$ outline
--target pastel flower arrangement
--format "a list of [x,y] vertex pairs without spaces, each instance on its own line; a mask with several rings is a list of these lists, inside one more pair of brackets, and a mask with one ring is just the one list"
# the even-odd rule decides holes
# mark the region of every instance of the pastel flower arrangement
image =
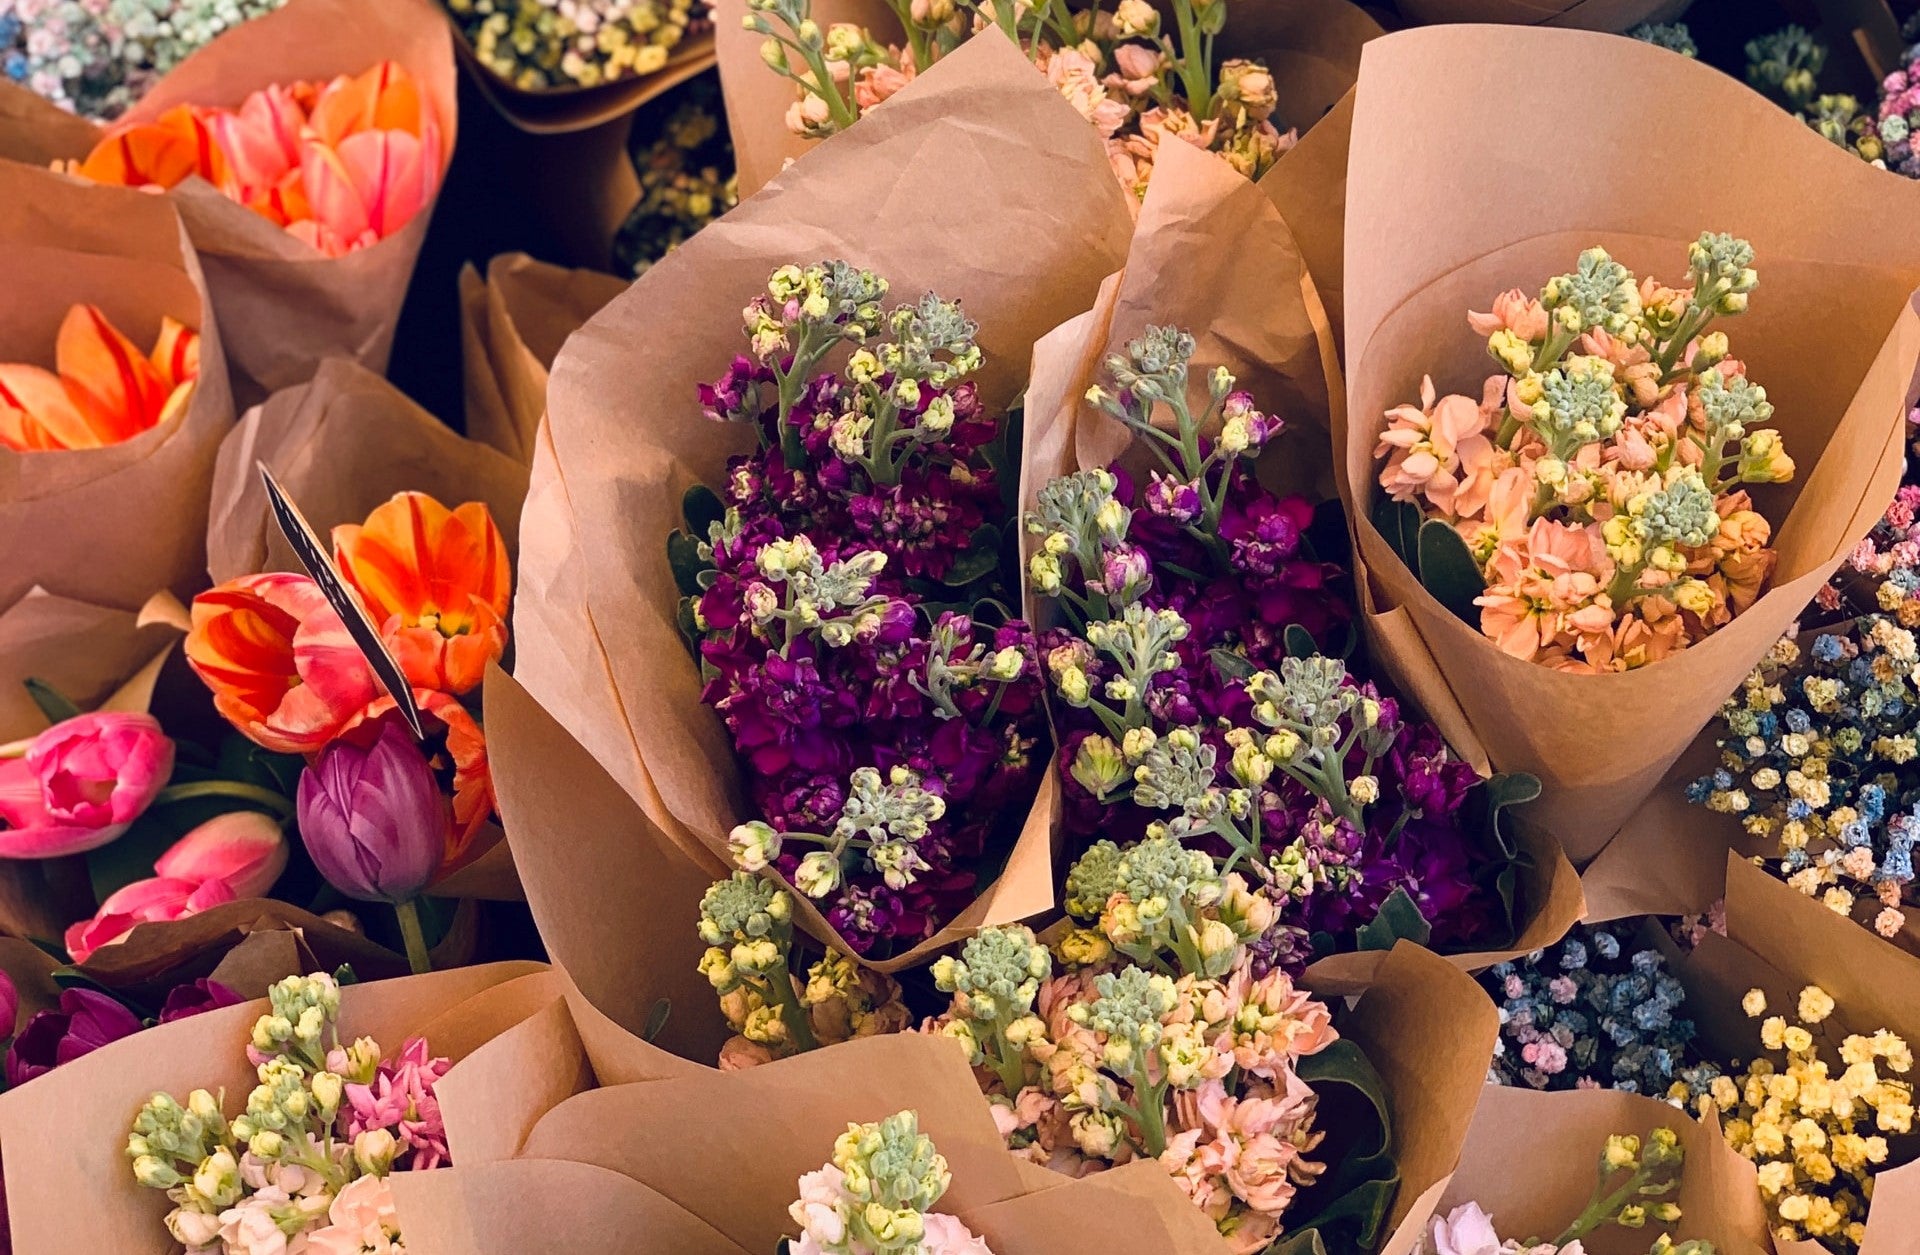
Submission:
[[[659,127],[657,137],[633,153],[641,189],[641,198],[622,226],[614,244],[617,265],[628,274],[640,275],[697,232],[738,204],[739,192],[732,146],[713,77],[707,74],[676,90],[677,104]],[[636,121],[635,140],[649,133],[644,112]]]
[[[1909,48],[1903,57],[1901,67],[1889,74],[1882,84],[1872,132],[1882,147],[1881,158],[1887,168],[1910,178],[1920,178],[1920,151],[1916,150],[1916,131],[1920,129],[1920,68],[1920,44]],[[1908,30],[1909,38],[1920,32],[1910,25]]]
[[196,175],[229,198],[288,231],[326,257],[338,257],[371,246],[406,227],[433,203],[446,161],[441,124],[430,101],[404,66],[389,61],[327,83],[292,82],[253,92],[236,108],[177,105],[151,121],[110,127],[86,158],[62,165],[69,174],[98,183],[167,190]]
[[[1608,1226],[1638,1231],[1651,1223],[1669,1226],[1682,1218],[1681,1207],[1667,1199],[1678,1187],[1685,1154],[1672,1128],[1656,1128],[1644,1142],[1636,1135],[1610,1135],[1598,1159],[1596,1187],[1585,1209],[1555,1239],[1501,1240],[1492,1217],[1476,1202],[1463,1203],[1431,1221],[1426,1235],[1415,1249],[1416,1255],[1585,1255],[1585,1239]],[[1714,1255],[1713,1243],[1697,1239],[1677,1242],[1664,1231],[1652,1240],[1648,1255]]]
[[[730,461],[722,497],[698,488],[686,498],[690,530],[671,536],[668,550],[685,598],[680,619],[702,668],[703,700],[723,716],[746,775],[747,794],[757,815],[728,834],[735,862],[749,872],[774,867],[811,901],[854,953],[878,958],[928,937],[974,898],[981,860],[1004,849],[1024,815],[1042,763],[1032,750],[1045,734],[1030,630],[1003,610],[1011,603],[999,560],[1013,482],[1005,417],[988,412],[970,378],[982,361],[973,326],[957,305],[932,294],[885,310],[886,280],[840,261],[780,268],[743,314],[751,349],[701,394],[709,418],[752,425],[758,448]],[[824,369],[826,357],[843,344],[853,351],[839,370]]]
[[1742,1074],[1719,1077],[1696,1102],[1703,1111],[1709,1103],[1720,1111],[1727,1144],[1757,1166],[1759,1188],[1778,1242],[1814,1239],[1834,1251],[1854,1251],[1864,1238],[1873,1174],[1889,1157],[1888,1135],[1908,1134],[1913,1123],[1913,1083],[1899,1078],[1912,1070],[1913,1058],[1907,1042],[1889,1031],[1847,1036],[1838,1044],[1839,1071],[1822,1054],[1814,1032],[1835,1011],[1834,999],[1811,984],[1800,991],[1793,1016],[1767,1014],[1767,998],[1759,988],[1748,991],[1741,1005],[1749,1017],[1760,1020],[1759,1040],[1766,1053],[1756,1055]]
[[395,1171],[430,1170],[448,1162],[446,1134],[433,1088],[447,1068],[447,1060],[432,1058],[423,1038],[410,1038],[396,1057],[385,1060],[379,1044],[366,1037],[343,1043],[336,1028],[341,991],[331,976],[289,976],[269,989],[270,1009],[257,1020],[246,1052],[259,1080],[239,1114],[227,1116],[220,1096],[195,1089],[184,1103],[165,1093],[155,1094],[136,1114],[126,1148],[136,1182],[165,1192],[175,1205],[166,1218],[167,1231],[192,1255],[264,1255],[297,1250],[313,1255],[400,1255],[405,1250],[388,1178]]
[[[1915,544],[1904,538],[1880,555],[1871,536],[1855,554],[1861,566],[1873,570],[1884,556],[1893,559],[1879,593],[1888,612],[1865,615],[1822,632],[1804,646],[1791,637],[1779,641],[1719,713],[1721,765],[1687,787],[1688,801],[1739,818],[1748,836],[1761,840],[1771,868],[1796,889],[1840,914],[1855,916],[1889,939],[1903,932],[1914,873],[1914,846],[1920,838],[1919,696],[1914,673],[1920,645],[1910,624],[1920,623],[1920,605],[1913,588],[1920,573],[1897,557]],[[1889,512],[1888,520],[1910,520],[1920,489],[1904,487]]]
[[1472,767],[1452,757],[1436,728],[1402,717],[1399,705],[1320,650],[1345,631],[1351,612],[1340,590],[1346,573],[1315,558],[1306,536],[1313,509],[1303,498],[1278,496],[1259,484],[1253,462],[1283,430],[1224,369],[1209,377],[1209,406],[1194,414],[1186,397],[1194,337],[1172,327],[1154,327],[1106,362],[1110,385],[1090,390],[1087,399],[1132,431],[1159,462],[1139,489],[1124,471],[1084,470],[1043,485],[1025,526],[1037,545],[1027,575],[1052,624],[1038,636],[1049,679],[1068,834],[1081,849],[1098,835],[1120,840],[1164,834],[1220,855],[1261,892],[1269,917],[1257,944],[1266,960],[1296,973],[1321,951],[1354,948],[1363,929],[1379,927],[1443,946],[1490,938],[1506,927],[1495,791],[1530,796],[1517,777],[1484,789]]
[[444,0],[445,6],[482,67],[512,86],[525,91],[594,87],[657,72],[706,7],[691,0]]
[[199,333],[170,318],[164,318],[151,351],[143,352],[96,306],[78,303],[70,308],[57,331],[54,370],[30,364],[0,363],[0,447],[22,453],[103,448],[130,440],[184,410],[199,374]]
[[278,9],[286,0],[0,0],[0,76],[23,86],[64,109],[100,121],[112,121],[137,101],[157,79],[229,28]]
[[348,897],[396,905],[411,961],[423,970],[427,955],[412,900],[436,878],[466,861],[495,809],[484,732],[473,710],[486,669],[506,652],[513,575],[504,540],[484,503],[470,502],[451,510],[426,494],[407,491],[374,508],[363,524],[341,525],[332,534],[335,564],[407,680],[429,736],[417,744],[362,652],[316,582],[307,575],[275,572],[238,577],[195,597],[185,651],[189,664],[211,691],[215,709],[248,739],[267,751],[304,758],[293,807],[304,844],[323,877]]
[[1488,1078],[1493,1083],[1549,1090],[1608,1088],[1662,1097],[1679,1080],[1698,1090],[1719,1072],[1712,1065],[1691,1063],[1695,1025],[1682,1014],[1686,992],[1666,969],[1664,956],[1654,945],[1638,946],[1632,930],[1622,925],[1582,926],[1550,948],[1492,966],[1479,978],[1500,1007],[1501,1032]]
[[[1035,1162],[1073,1176],[1138,1159],[1157,1159],[1240,1255],[1265,1250],[1281,1236],[1341,1214],[1342,1204],[1322,1197],[1293,1214],[1296,1202],[1330,1170],[1317,1117],[1320,1093],[1330,1084],[1350,1084],[1385,1107],[1380,1080],[1359,1050],[1335,1031],[1329,1007],[1297,987],[1257,944],[1275,915],[1272,900],[1224,863],[1161,833],[1122,848],[1104,841],[1083,856],[1067,875],[1067,908],[1076,922],[1049,947],[1024,926],[987,929],[932,967],[936,987],[952,996],[952,1007],[925,1028],[954,1038],[967,1050],[1009,1148]],[[1355,1163],[1334,1168],[1331,1178],[1357,1189],[1368,1174]],[[1363,1250],[1378,1220],[1361,1205],[1358,1222]]]
[[1751,246],[1731,236],[1706,233],[1690,247],[1688,285],[1678,289],[1635,276],[1600,247],[1586,250],[1574,271],[1550,279],[1536,299],[1516,288],[1497,297],[1490,312],[1469,315],[1501,370],[1487,379],[1479,397],[1439,394],[1428,377],[1419,402],[1392,409],[1375,452],[1386,497],[1375,514],[1385,536],[1419,534],[1419,551],[1401,554],[1437,596],[1511,656],[1582,674],[1627,670],[1655,663],[1701,640],[1759,599],[1772,573],[1771,525],[1753,507],[1744,486],[1787,482],[1795,468],[1770,420],[1774,409],[1713,321],[1743,312],[1757,281]]
[[1259,178],[1297,138],[1297,132],[1281,132],[1272,119],[1279,100],[1272,75],[1262,63],[1240,58],[1214,64],[1213,42],[1227,24],[1227,0],[1171,0],[1168,17],[1145,0],[1122,0],[1113,8],[1072,9],[1064,0],[916,0],[893,3],[907,40],[904,46],[887,45],[859,25],[835,23],[823,31],[811,16],[811,0],[749,0],[746,27],[768,37],[762,52],[768,66],[797,85],[785,124],[795,134],[818,139],[844,129],[977,31],[994,26],[1027,50],[1035,65],[1101,134],[1117,179],[1136,196],[1144,196],[1159,145],[1170,138],[1215,153],[1249,178]]
[[952,1183],[947,1161],[919,1128],[917,1113],[908,1109],[873,1123],[851,1123],[835,1143],[830,1162],[798,1179],[798,1199],[789,1206],[789,1215],[800,1230],[798,1237],[784,1244],[787,1255],[993,1255],[988,1245],[956,1217],[933,1210]]

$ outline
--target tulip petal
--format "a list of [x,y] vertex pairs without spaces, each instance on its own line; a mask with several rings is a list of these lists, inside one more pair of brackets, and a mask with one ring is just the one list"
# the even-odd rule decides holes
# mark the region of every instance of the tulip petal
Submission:
[[170,317],[163,317],[161,330],[149,359],[159,374],[163,387],[170,392],[182,384],[198,380],[200,365],[200,338],[198,332]]
[[60,328],[56,350],[59,373],[71,397],[88,418],[100,444],[116,444],[152,426],[171,391],[152,362],[93,305],[76,305],[69,311]]
[[232,896],[247,897],[265,896],[284,870],[288,859],[288,845],[278,821],[257,811],[236,811],[213,817],[183,836],[155,862],[154,869],[160,877],[201,884],[217,880],[229,887]]
[[39,367],[17,364],[0,364],[0,442],[23,452],[97,447],[100,443],[86,417],[58,376]]
[[354,241],[372,232],[367,192],[356,181],[354,169],[346,164],[335,148],[309,141],[303,148],[301,168],[303,189],[313,220],[340,242]]
[[419,136],[431,121],[431,111],[415,79],[400,63],[385,61],[356,76],[336,78],[322,90],[310,114],[310,128],[327,143],[337,145],[351,135],[371,130],[398,130]]
[[204,116],[190,105],[181,105],[169,110],[155,121],[111,129],[85,159],[72,168],[72,173],[99,183],[132,187],[152,186],[168,190],[196,174],[223,191],[231,185],[229,167]]

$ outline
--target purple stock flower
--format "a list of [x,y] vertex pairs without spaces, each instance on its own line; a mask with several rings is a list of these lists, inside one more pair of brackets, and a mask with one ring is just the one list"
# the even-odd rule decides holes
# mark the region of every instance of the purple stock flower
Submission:
[[35,1013],[15,1037],[6,1054],[5,1071],[9,1087],[16,1087],[44,1073],[140,1030],[142,1024],[135,1014],[109,996],[90,989],[78,988],[63,990],[57,1008]]

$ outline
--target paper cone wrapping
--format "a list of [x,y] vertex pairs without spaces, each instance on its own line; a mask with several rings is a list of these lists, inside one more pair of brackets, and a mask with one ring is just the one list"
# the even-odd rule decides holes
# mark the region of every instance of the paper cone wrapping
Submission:
[[[7,1148],[4,1167],[13,1250],[38,1254],[97,1251],[167,1255],[178,1250],[161,1221],[170,1204],[163,1193],[136,1185],[124,1153],[128,1128],[140,1105],[157,1091],[183,1096],[196,1087],[225,1093],[228,1112],[236,1111],[256,1080],[244,1053],[253,1022],[268,1006],[264,998],[148,1030],[100,1049],[0,1097],[0,1146]],[[346,987],[342,992],[341,1035],[372,1035],[391,1056],[411,1034],[425,1035],[434,1054],[459,1059],[516,1018],[520,1008],[512,984],[551,979],[543,965],[522,962],[485,965]],[[502,1023],[498,1008],[504,997],[509,1017]]]
[[[275,390],[307,381],[326,356],[349,356],[377,373],[386,369],[400,310],[431,215],[431,204],[401,230],[372,246],[332,260],[196,178],[170,193],[201,257],[215,312],[227,329],[226,357],[240,406],[253,405]],[[440,127],[444,159],[450,159],[457,132],[456,84],[449,29],[432,0],[292,0],[282,9],[231,29],[168,73],[120,121],[149,122],[175,105],[236,106],[253,90],[297,80],[324,81],[365,71],[386,58],[403,64],[420,84]],[[85,158],[105,128],[77,120],[11,83],[0,83],[0,157],[35,163]]]
[[[685,857],[718,873],[724,869],[725,834],[745,817],[732,748],[721,719],[699,701],[700,682],[675,623],[678,596],[664,551],[687,486],[719,482],[728,455],[746,450],[752,433],[700,417],[694,385],[724,369],[740,347],[740,311],[778,265],[838,256],[887,277],[897,299],[931,290],[960,301],[978,325],[986,365],[977,377],[985,404],[1001,410],[1020,392],[1034,340],[1092,302],[1101,277],[1118,268],[1130,233],[1130,215],[1093,136],[1077,115],[1002,38],[976,39],[889,103],[888,110],[819,149],[656,266],[571,338],[555,364],[523,529],[520,588],[515,612],[516,674],[530,693],[598,760]],[[882,966],[903,967],[980,926],[1025,918],[1052,906],[1051,792],[1044,788],[1002,877],[939,936]],[[803,921],[824,938],[825,923],[802,901]],[[1044,184],[1045,198],[1022,191]]]
[[[202,582],[206,503],[215,450],[232,422],[233,408],[201,267],[171,203],[136,191],[83,185],[43,170],[0,161],[0,250],[8,261],[7,298],[0,305],[0,359],[52,368],[58,326],[75,303],[98,305],[117,329],[144,350],[152,345],[166,316],[200,331],[202,373],[185,410],[122,444],[100,449],[23,453],[0,449],[0,605],[9,611],[5,646],[25,645],[49,628],[51,607],[25,610],[17,623],[10,615],[35,586],[65,601],[68,626],[85,631],[106,656],[132,649],[130,624],[107,613],[136,611],[160,588],[188,596]],[[71,677],[79,686],[110,689],[126,676],[96,665]],[[89,616],[73,608],[75,601],[94,608]]]
[[[451,509],[474,499],[486,504],[502,534],[511,560],[517,558],[520,515],[527,484],[527,468],[494,447],[459,436],[381,377],[345,358],[325,361],[311,382],[283,390],[249,411],[222,444],[214,478],[207,545],[210,571],[216,583],[259,572],[304,570],[273,517],[258,467],[264,462],[323,539],[339,524],[360,523],[378,505],[406,490],[427,492]],[[517,900],[520,892],[497,828],[490,826],[475,838],[474,853],[432,889],[442,896]]]
[[[1670,1198],[1682,1208],[1682,1220],[1669,1227],[1675,1238],[1711,1240],[1716,1255],[1773,1255],[1754,1168],[1728,1147],[1718,1131],[1657,1099],[1613,1090],[1579,1090],[1554,1093],[1491,1085],[1484,1087],[1460,1164],[1433,1214],[1441,1217],[1464,1203],[1475,1202],[1491,1215],[1501,1236],[1517,1239],[1561,1233],[1584,1209],[1595,1186],[1598,1161],[1610,1134],[1633,1134],[1644,1138],[1655,1128],[1672,1128],[1686,1155],[1678,1192]],[[1589,1255],[1645,1255],[1653,1233],[1608,1226],[1583,1241]],[[1400,1234],[1387,1250],[1401,1250]]]
[[[1227,24],[1216,43],[1216,63],[1233,57],[1262,60],[1272,72],[1278,93],[1275,121],[1283,132],[1291,126],[1306,134],[1352,85],[1357,72],[1360,45],[1383,32],[1377,20],[1349,0],[1240,0],[1231,7]],[[760,56],[765,37],[742,27],[746,0],[717,0],[715,7],[715,48],[742,196],[750,195],[771,180],[784,165],[818,143],[789,132],[784,118],[799,89],[795,83],[770,69]],[[881,42],[902,43],[899,21],[885,0],[815,0],[810,13],[823,30],[833,23],[848,22],[869,28]]]
[[[1920,319],[1909,299],[1920,276],[1920,239],[1862,229],[1920,214],[1920,187],[1852,159],[1730,78],[1646,44],[1573,32],[1480,27],[1403,32],[1368,45],[1356,99],[1347,207],[1346,291],[1349,403],[1341,472],[1359,561],[1371,575],[1370,639],[1381,661],[1453,739],[1454,723],[1466,723],[1497,769],[1534,772],[1546,787],[1532,817],[1559,836],[1576,865],[1594,857],[1882,511],[1900,478],[1903,421],[1920,350]],[[1801,474],[1793,485],[1755,494],[1774,525],[1779,562],[1770,592],[1732,623],[1682,654],[1634,672],[1576,677],[1511,657],[1442,607],[1416,581],[1368,520],[1375,492],[1374,446],[1388,408],[1417,395],[1423,372],[1443,391],[1475,392],[1488,370],[1464,315],[1508,286],[1536,287],[1597,243],[1638,273],[1673,276],[1702,229],[1730,231],[1753,241],[1763,282],[1750,313],[1727,326],[1738,354],[1766,386]],[[1568,115],[1593,119],[1580,152],[1633,150],[1642,171],[1693,170],[1703,146],[1714,145],[1720,177],[1670,177],[1642,189],[1607,162],[1544,145],[1517,151],[1503,137],[1512,102],[1483,87],[1520,66],[1579,65],[1562,88]],[[1459,715],[1443,714],[1449,692]]]
[[564,340],[628,286],[619,278],[599,272],[556,267],[515,252],[490,260],[484,277],[470,264],[460,274],[462,352],[468,438],[491,445],[526,466],[532,463],[538,425],[545,411],[548,374]]
[[456,24],[454,45],[480,94],[514,126],[533,135],[572,134],[619,120],[649,101],[714,65],[714,35],[709,32],[689,35],[673,48],[665,65],[650,74],[631,76],[595,86],[572,86],[537,89],[521,89],[479,62]]
[[1351,88],[1262,178],[1259,184],[1285,218],[1319,295],[1338,351],[1344,352],[1344,252],[1347,167],[1353,115],[1353,92]]
[[1692,0],[1396,0],[1402,15],[1414,23],[1503,23],[1577,28],[1596,31],[1623,32],[1640,23],[1672,21],[1684,12]]

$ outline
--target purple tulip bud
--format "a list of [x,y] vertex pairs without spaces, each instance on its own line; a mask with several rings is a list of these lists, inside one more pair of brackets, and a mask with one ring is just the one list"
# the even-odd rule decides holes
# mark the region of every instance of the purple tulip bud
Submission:
[[169,991],[158,1016],[158,1023],[165,1024],[246,1001],[238,992],[221,983],[208,978],[202,978],[179,984]]
[[372,746],[364,748],[343,739],[330,744],[302,774],[297,793],[299,828],[308,852],[323,877],[342,893],[359,900],[404,903],[420,893],[440,867],[447,824],[447,802],[421,749],[396,721],[387,721]]
[[5,1072],[9,1087],[16,1087],[48,1071],[140,1030],[140,1019],[116,1000],[90,989],[76,988],[62,991],[58,1008],[35,1013],[16,1037],[6,1053]]

